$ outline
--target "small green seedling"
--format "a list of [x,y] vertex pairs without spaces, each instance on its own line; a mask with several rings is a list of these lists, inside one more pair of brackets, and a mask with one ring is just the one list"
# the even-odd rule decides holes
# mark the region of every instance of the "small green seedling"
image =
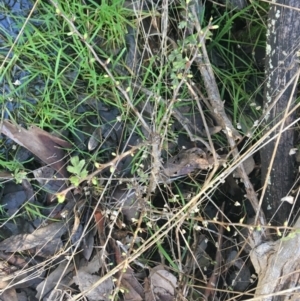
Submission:
[[14,177],[17,184],[21,184],[24,179],[27,179],[27,172],[23,171],[25,170],[20,170],[17,168],[14,173]]
[[72,174],[74,174],[70,177],[70,181],[74,186],[78,187],[81,180],[85,178],[88,174],[88,172],[86,169],[85,164],[85,160],[83,159],[81,160],[80,161],[78,156],[73,156],[70,161],[71,165],[67,166],[67,170]]

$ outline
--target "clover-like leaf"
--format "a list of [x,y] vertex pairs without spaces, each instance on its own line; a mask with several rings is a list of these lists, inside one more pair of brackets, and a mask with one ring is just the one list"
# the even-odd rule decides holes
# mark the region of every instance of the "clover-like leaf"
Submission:
[[88,173],[89,172],[85,169],[83,169],[80,173],[80,175],[79,173],[80,178],[84,178],[87,177]]
[[69,179],[72,184],[76,187],[78,187],[80,183],[80,178],[77,176],[71,176],[70,179]]
[[88,173],[86,169],[84,168],[85,164],[85,160],[83,159],[81,160],[80,161],[78,156],[73,156],[70,161],[71,165],[67,166],[67,170],[71,173],[80,177],[81,178],[86,177]]

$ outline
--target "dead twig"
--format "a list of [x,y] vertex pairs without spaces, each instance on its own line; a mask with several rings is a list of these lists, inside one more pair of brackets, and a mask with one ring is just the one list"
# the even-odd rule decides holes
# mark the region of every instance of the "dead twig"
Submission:
[[[222,225],[223,221],[223,214],[221,214],[221,222],[219,226],[219,231],[218,238],[216,255],[215,260],[215,264],[214,269],[210,278],[207,284],[207,286],[205,290],[205,297],[208,299],[211,295],[212,300],[216,300],[216,296],[214,294],[217,283],[217,280],[220,274],[220,269],[222,261],[222,255],[220,249],[222,245],[223,238],[224,226]],[[222,213],[224,210],[224,202],[221,209]]]
[[[234,159],[238,160],[240,155],[238,150],[236,147],[236,141],[241,140],[241,136],[233,126],[226,114],[223,103],[221,99],[215,78],[214,73],[209,60],[206,48],[205,43],[201,43],[200,54],[199,52],[195,61],[199,70],[201,73],[212,109],[212,113],[217,121],[222,127],[224,131],[231,149]],[[257,213],[258,217],[258,224],[263,226],[267,224],[264,213],[260,210],[257,212],[257,208],[259,208],[259,202],[252,185],[245,171],[243,164],[240,164],[237,168],[238,173],[244,184],[248,198],[253,208]],[[193,23],[198,33],[202,33],[202,30],[194,7],[190,5],[190,9],[193,16]],[[253,240],[253,245],[257,245],[261,243],[261,235],[257,235]],[[200,42],[203,38],[201,34],[198,38]],[[193,48],[195,52],[199,51],[199,48]],[[263,233],[267,236],[268,236],[268,233]]]

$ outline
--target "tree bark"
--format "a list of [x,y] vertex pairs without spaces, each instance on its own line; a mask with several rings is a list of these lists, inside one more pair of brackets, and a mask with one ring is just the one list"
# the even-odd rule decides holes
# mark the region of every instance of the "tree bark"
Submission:
[[[298,63],[295,60],[299,48],[300,24],[300,12],[292,8],[300,8],[300,0],[277,0],[276,3],[270,5],[267,35],[266,56],[266,77],[264,103],[266,132],[281,120],[287,108],[290,97],[293,97],[292,106],[288,109],[292,109],[296,92],[292,96],[293,83],[287,87],[288,82],[295,74],[299,67]],[[262,184],[267,183],[267,187],[263,202],[263,208],[267,218],[273,224],[283,224],[286,220],[290,211],[290,205],[286,202],[281,202],[281,199],[287,195],[293,184],[294,178],[293,174],[294,166],[293,157],[289,155],[290,149],[294,147],[294,134],[292,130],[282,131],[277,150],[275,149],[276,139],[272,140],[261,150],[262,180]],[[270,177],[267,176],[273,152],[277,152],[271,169]],[[285,120],[284,127],[288,126],[294,119],[294,114]],[[279,127],[270,135],[270,139],[280,132]],[[280,97],[277,96],[282,93]]]
[[252,250],[250,254],[251,260],[258,276],[258,282],[255,294],[256,300],[265,301],[283,301],[300,300],[300,221],[300,217],[294,226],[295,228],[294,232],[290,234],[290,236],[274,242],[265,242],[254,248]]

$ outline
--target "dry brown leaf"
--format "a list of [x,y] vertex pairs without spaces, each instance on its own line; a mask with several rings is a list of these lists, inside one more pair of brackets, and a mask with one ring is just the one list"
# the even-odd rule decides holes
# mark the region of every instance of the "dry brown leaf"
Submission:
[[[114,285],[112,280],[113,279],[109,278],[105,280],[95,288],[92,290],[85,293],[85,295],[89,300],[90,301],[108,301],[112,300],[109,297],[111,294],[113,290]],[[98,281],[102,278],[100,276],[92,275],[84,271],[79,271],[77,272],[77,276],[74,276],[73,278],[75,282],[79,287],[80,291],[82,292],[87,290]]]
[[12,183],[11,187],[15,187],[15,189],[3,194],[0,200],[0,205],[1,205],[3,209],[7,210],[7,214],[12,215],[17,212],[22,205],[28,200],[25,192],[23,188],[19,185]]
[[37,229],[33,233],[29,234],[21,234],[12,236],[6,239],[0,243],[0,250],[8,252],[18,252],[40,246],[46,246],[48,243],[64,234],[67,230],[66,224],[63,222],[56,222],[58,223],[53,223],[41,228]]
[[128,189],[121,185],[115,189],[115,190],[111,198],[119,204],[122,204],[122,213],[125,220],[131,223],[133,219],[138,219],[140,210],[140,205],[137,198],[135,189]]
[[37,255],[45,258],[49,258],[51,257],[63,248],[63,243],[60,237],[56,237],[47,242],[46,244],[40,245],[35,248],[29,250],[29,252],[33,255]]
[[101,127],[97,127],[93,132],[90,138],[89,137],[88,146],[88,150],[91,151],[95,149],[100,143],[102,139],[101,137],[102,133],[102,131]]
[[6,301],[18,301],[18,297],[15,289],[14,288],[10,288],[10,289],[5,290],[0,294],[1,298],[1,300]]
[[3,170],[1,170],[0,173],[0,180],[13,179],[14,177],[11,172]]
[[[144,300],[144,293],[143,288],[138,281],[134,275],[133,270],[129,267],[128,266],[126,270],[124,273],[118,272],[116,275],[117,278],[121,277],[121,285],[124,289],[125,287],[124,297],[124,301],[139,301]],[[110,246],[113,251],[114,251],[116,264],[121,264],[124,260],[124,258],[121,253],[119,245],[118,245],[114,239],[110,239]]]
[[125,292],[123,298],[124,296],[124,301],[142,301],[143,299],[140,294],[139,295],[133,287],[132,288],[132,283],[122,278],[121,282],[122,288],[125,288]]
[[17,293],[17,297],[18,299],[16,300],[21,301],[28,301],[28,297],[25,291],[23,289],[21,292]]
[[[80,262],[80,266],[77,272],[77,276],[72,277],[74,281],[79,287],[82,292],[88,289],[93,284],[98,281],[102,277],[91,274],[96,274],[100,270],[103,265],[103,263],[101,259],[101,255],[97,252],[90,262],[86,263],[86,262],[83,258]],[[97,300],[95,301],[102,300],[109,301],[109,296],[113,289],[113,283],[111,277],[98,286],[92,291],[88,292],[86,295],[90,301]]]
[[85,236],[84,242],[83,245],[83,255],[86,260],[90,260],[90,258],[94,249],[94,237],[97,231],[95,227],[93,227],[93,229],[88,232]]
[[94,214],[94,216],[96,227],[100,241],[100,245],[102,246],[105,245],[106,238],[105,229],[105,225],[106,219],[105,215],[103,215],[100,209],[97,209]]
[[62,287],[64,277],[61,276],[66,275],[73,270],[74,266],[71,262],[66,270],[66,266],[68,263],[67,261],[60,263],[55,270],[50,273],[36,288],[37,293],[36,296],[40,301],[45,295],[51,293],[55,286],[59,283],[58,288],[63,288],[63,285]]
[[100,268],[103,266],[103,262],[102,262],[100,254],[96,253],[94,257],[93,257],[91,261],[86,264],[82,264],[81,262],[81,265],[79,269],[81,271],[88,272],[86,273],[93,274],[99,272]]
[[5,276],[7,276],[8,273],[6,271],[8,266],[7,263],[1,260],[0,263],[0,289],[4,289],[8,284],[8,282],[4,280],[3,280]]
[[175,289],[177,286],[177,278],[172,274],[166,270],[164,268],[161,264],[151,270],[150,274],[151,286],[153,292],[155,296],[162,300],[170,299],[170,298],[174,297],[175,293]]
[[144,291],[142,286],[138,281],[134,275],[133,270],[132,272],[131,268],[127,268],[126,272],[122,275],[122,277],[121,282],[122,286],[126,288],[126,290],[124,294],[124,301],[140,301],[144,299]]
[[185,265],[185,270],[187,271],[191,271],[195,268],[199,268],[199,267],[203,269],[210,266],[212,260],[205,251],[207,247],[207,240],[206,238],[202,233],[197,239],[195,247],[189,255]]
[[63,158],[65,157],[65,151],[60,147],[66,148],[70,148],[71,144],[59,138],[54,136],[47,132],[35,126],[30,127],[28,130],[21,127],[13,124],[7,120],[4,120],[0,129],[2,133],[14,141],[21,146],[25,147],[27,149],[40,159],[47,165],[49,165],[55,169],[59,173],[64,177],[68,177],[68,175]]
[[0,258],[3,260],[5,260],[5,262],[21,269],[22,268],[27,265],[27,261],[22,257],[24,256],[13,254],[8,254],[4,252],[0,252]]
[[60,180],[56,175],[56,172],[52,167],[48,166],[43,166],[43,167],[33,170],[33,173],[36,180],[48,191],[52,193],[56,193],[61,191],[66,188],[66,184],[64,180]]
[[40,267],[36,266],[29,269],[19,269],[2,261],[0,261],[0,289],[5,290],[11,288],[19,289],[20,288],[26,288],[32,286],[36,286],[41,280],[44,275],[44,271]]
[[236,250],[232,250],[228,255],[226,261],[227,267],[233,266],[236,268],[234,269],[229,270],[228,277],[228,284],[238,291],[245,291],[250,284],[251,273],[249,268],[242,259],[242,258],[238,257],[238,253]]
[[35,200],[35,193],[30,181],[25,178],[25,179],[22,180],[22,186],[26,194],[27,198],[28,201],[30,202],[34,202]]
[[154,294],[151,288],[150,282],[148,278],[145,278],[144,283],[145,299],[145,301],[156,301]]

